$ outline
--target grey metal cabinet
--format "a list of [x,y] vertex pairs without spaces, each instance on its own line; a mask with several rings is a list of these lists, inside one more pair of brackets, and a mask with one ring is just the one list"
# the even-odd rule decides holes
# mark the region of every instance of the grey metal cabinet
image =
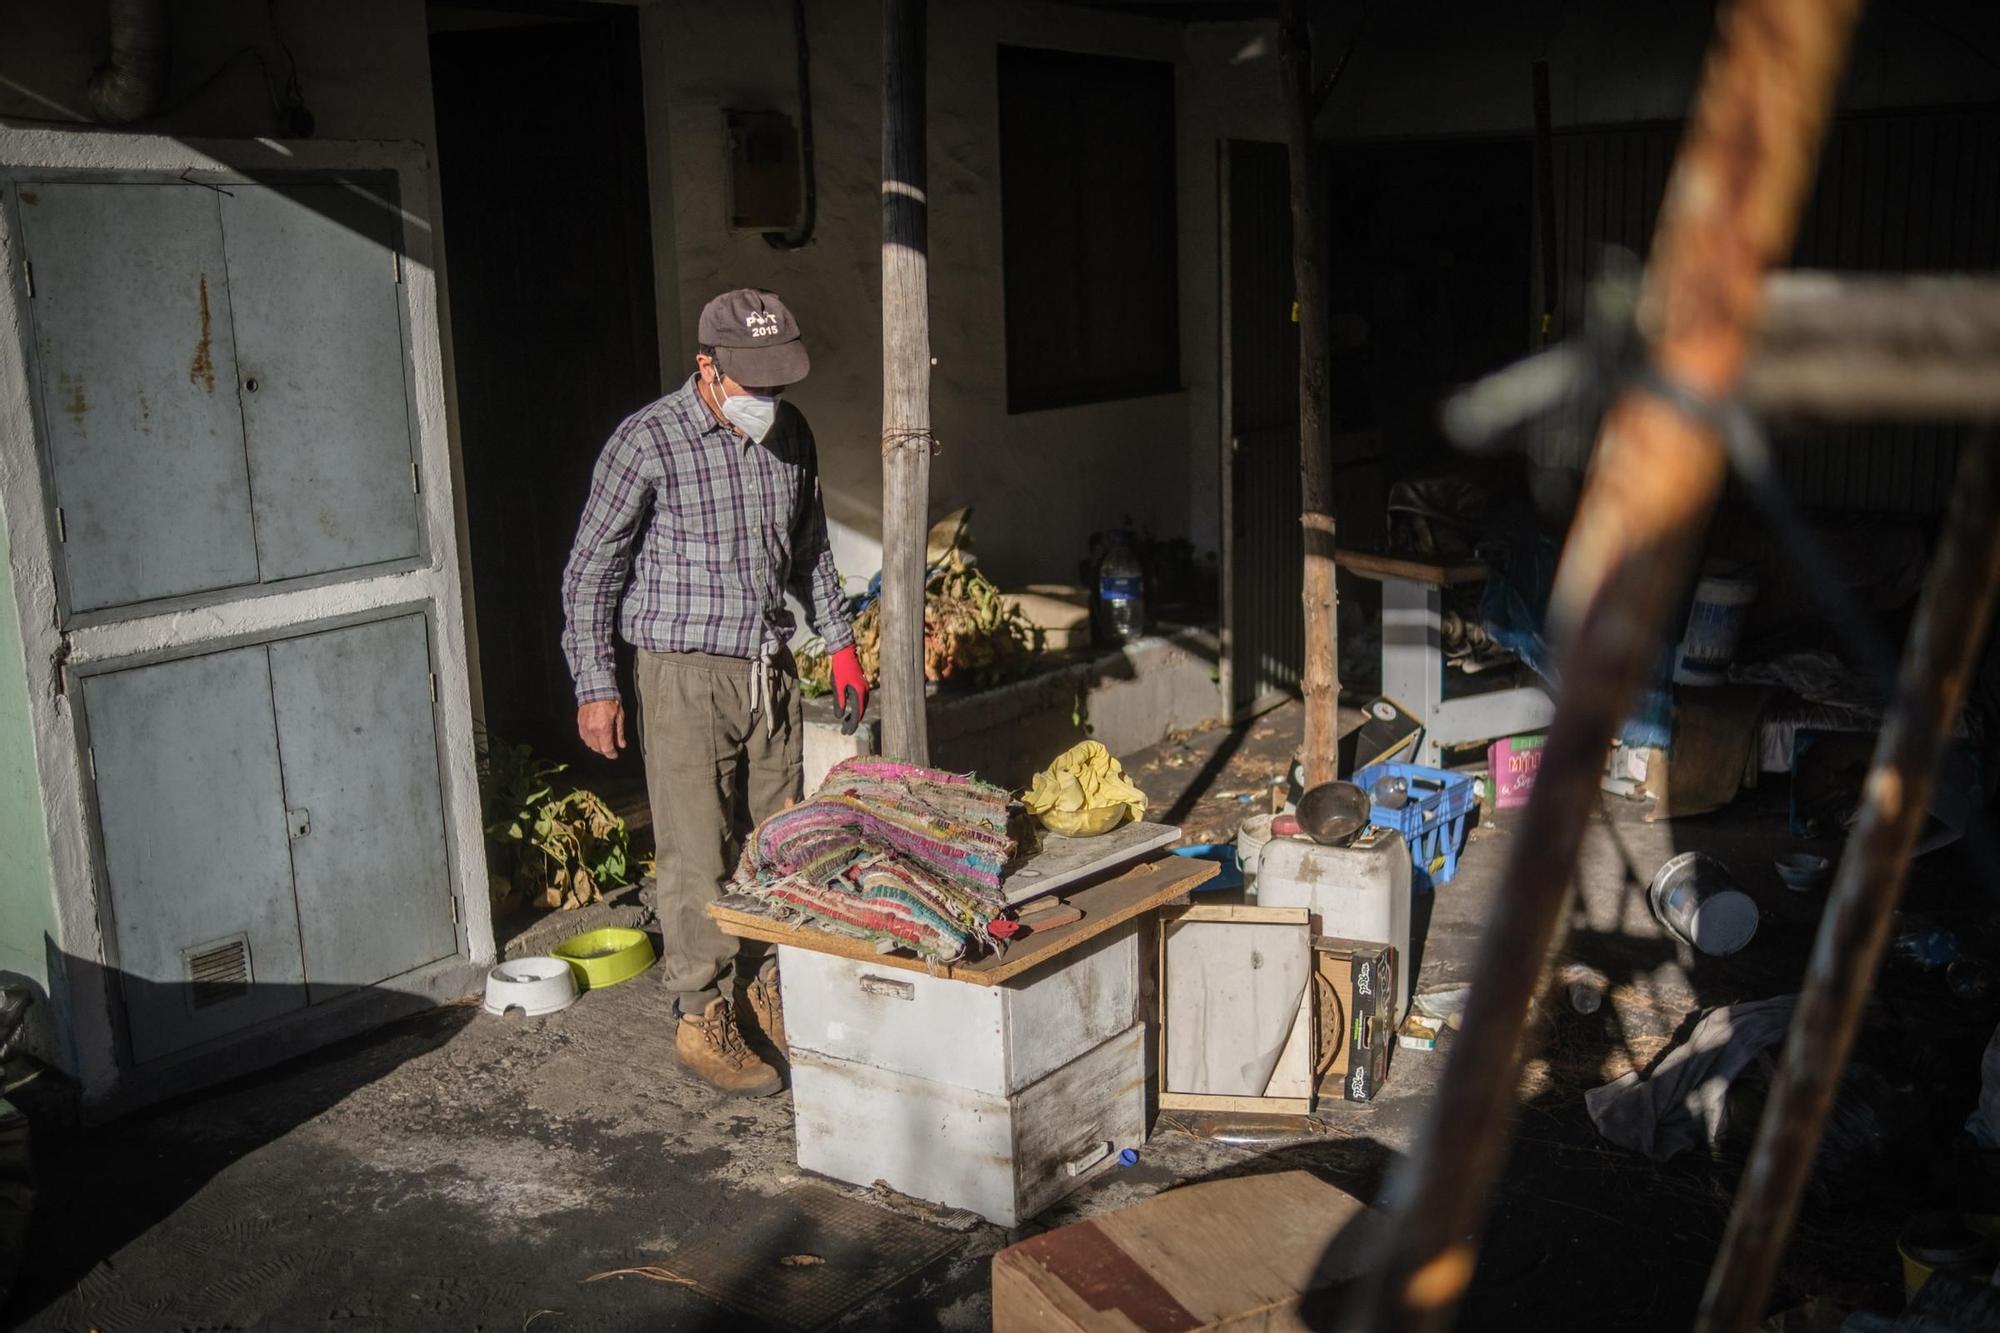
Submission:
[[41,182],[17,190],[22,230],[32,263],[35,352],[54,489],[62,514],[65,590],[71,610],[88,610],[252,583],[258,578],[242,423],[233,379],[235,356],[215,192],[199,187]]
[[268,582],[415,556],[421,543],[400,315],[395,197],[378,179],[365,182],[312,183],[233,189],[221,202],[261,580]]
[[334,632],[281,641],[270,647],[274,710],[284,767],[286,803],[294,811],[292,858],[305,972],[314,1002],[358,986],[370,985],[455,952],[425,622],[417,615]]
[[96,809],[132,1057],[140,1063],[422,966],[456,951],[430,683],[428,626],[420,613],[272,642],[86,676],[82,688],[96,787]]
[[62,543],[65,605],[70,612],[94,611],[411,559],[423,552],[402,319],[400,225],[393,176],[361,174],[262,184],[205,185],[172,181],[21,180],[16,192],[31,281],[35,360]]
[[84,688],[97,790],[104,868],[114,909],[118,970],[135,1058],[143,1061],[306,1004],[276,732],[271,724],[271,682],[266,650],[256,646],[85,678]]

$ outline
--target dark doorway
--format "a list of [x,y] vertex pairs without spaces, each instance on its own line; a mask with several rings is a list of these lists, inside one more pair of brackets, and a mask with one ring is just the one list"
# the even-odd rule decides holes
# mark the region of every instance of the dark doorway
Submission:
[[[434,6],[431,48],[456,377],[485,716],[492,733],[602,772],[606,762],[589,757],[575,736],[573,691],[561,648],[560,578],[598,452],[619,421],[660,394],[637,17],[630,10],[575,5],[541,15],[515,7],[484,20],[473,9]],[[638,773],[636,748],[617,767]]]
[[1229,479],[1228,533],[1230,709],[1239,717],[1297,691],[1303,657],[1301,486],[1299,472],[1298,391],[1298,335],[1292,312],[1294,287],[1288,153],[1284,144],[1232,141],[1224,145],[1224,203],[1223,274],[1227,335],[1224,370]]
[[1438,404],[1445,393],[1518,358],[1530,349],[1533,153],[1528,139],[1361,143],[1334,149],[1329,158],[1329,308],[1345,313],[1343,338],[1336,338],[1335,430],[1378,430],[1396,478],[1455,459],[1438,428]]
[[[1323,210],[1328,232],[1327,295],[1331,321],[1330,407],[1338,540],[1342,546],[1379,547],[1385,537],[1388,486],[1432,467],[1466,465],[1443,441],[1436,420],[1442,394],[1528,351],[1532,260],[1532,151],[1526,139],[1348,144],[1327,150]],[[1297,691],[1303,655],[1298,408],[1298,339],[1294,313],[1288,157],[1284,145],[1236,141],[1224,145],[1225,417],[1228,453],[1230,707],[1239,716]],[[1373,622],[1379,609],[1379,586],[1342,577],[1339,594]]]

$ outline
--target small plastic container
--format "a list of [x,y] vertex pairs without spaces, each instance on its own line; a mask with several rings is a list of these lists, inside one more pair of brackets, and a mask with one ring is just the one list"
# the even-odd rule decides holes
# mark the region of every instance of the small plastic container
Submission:
[[1458,855],[1465,836],[1466,817],[1476,802],[1476,782],[1472,776],[1413,764],[1384,763],[1358,769],[1349,781],[1371,792],[1378,781],[1386,777],[1404,778],[1407,803],[1394,809],[1371,803],[1370,823],[1400,832],[1409,848],[1413,869],[1413,886],[1420,891],[1450,880],[1456,874]]
[[552,952],[574,969],[577,984],[581,990],[602,989],[629,979],[650,967],[656,959],[650,939],[643,931],[622,927],[606,927],[581,933],[560,943]]
[[490,969],[485,983],[484,1006],[486,1012],[497,1015],[518,1012],[530,1018],[564,1010],[577,1000],[580,985],[571,967],[561,959],[545,956],[531,956],[502,962]]

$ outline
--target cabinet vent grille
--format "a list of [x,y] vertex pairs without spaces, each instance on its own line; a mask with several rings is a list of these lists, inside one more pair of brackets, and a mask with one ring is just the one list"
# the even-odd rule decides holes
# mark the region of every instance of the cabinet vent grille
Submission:
[[248,995],[251,981],[249,952],[246,938],[239,936],[190,949],[184,956],[191,1006],[195,1011]]

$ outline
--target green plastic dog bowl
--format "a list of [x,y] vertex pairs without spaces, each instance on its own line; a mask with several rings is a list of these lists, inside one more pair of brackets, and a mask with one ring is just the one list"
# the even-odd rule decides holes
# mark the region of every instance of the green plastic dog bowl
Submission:
[[584,932],[565,940],[551,951],[555,956],[563,959],[575,970],[580,990],[602,989],[625,981],[649,968],[656,958],[649,938],[644,932],[631,928],[607,927]]

